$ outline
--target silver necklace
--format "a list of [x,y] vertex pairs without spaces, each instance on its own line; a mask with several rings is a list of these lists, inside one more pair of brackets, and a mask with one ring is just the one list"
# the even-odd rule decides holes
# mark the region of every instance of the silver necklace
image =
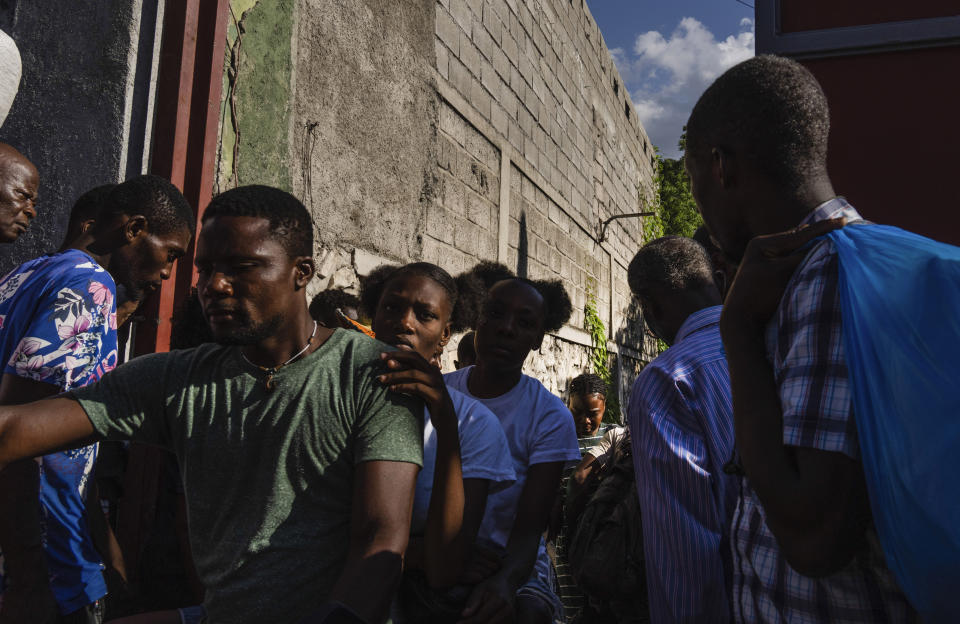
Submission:
[[274,378],[278,371],[300,358],[310,347],[317,331],[318,324],[315,320],[313,330],[305,346],[301,350],[286,361],[278,366],[274,367],[266,367],[256,364],[251,361],[240,351],[241,357],[249,364],[257,368],[267,374],[264,381],[267,392],[272,392],[276,387],[276,382]]

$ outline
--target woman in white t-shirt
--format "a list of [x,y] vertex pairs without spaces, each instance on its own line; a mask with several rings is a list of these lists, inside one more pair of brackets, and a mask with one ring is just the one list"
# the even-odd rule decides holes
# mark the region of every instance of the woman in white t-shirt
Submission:
[[474,322],[483,285],[468,275],[455,280],[437,265],[422,262],[399,266],[381,266],[366,278],[361,294],[363,304],[373,317],[373,329],[378,339],[399,349],[383,355],[392,371],[382,378],[394,390],[418,395],[425,400],[424,465],[417,478],[411,527],[411,539],[406,556],[406,570],[422,570],[430,588],[439,590],[459,583],[470,555],[487,506],[488,495],[511,484],[516,477],[505,434],[498,418],[479,402],[446,387],[439,369],[439,358],[453,331],[460,331]]
[[495,622],[547,623],[562,616],[562,610],[551,586],[550,564],[541,537],[546,527],[564,467],[570,462],[581,459],[573,419],[565,405],[538,381],[522,373],[523,364],[530,352],[539,348],[546,332],[559,330],[571,314],[571,302],[560,281],[534,281],[516,278],[500,265],[483,264],[479,272],[492,285],[482,305],[476,336],[477,364],[446,375],[447,384],[482,403],[498,416],[507,437],[518,480],[510,487],[491,495],[477,541],[499,549],[504,556],[499,570],[475,587],[465,609],[462,624],[475,624]]

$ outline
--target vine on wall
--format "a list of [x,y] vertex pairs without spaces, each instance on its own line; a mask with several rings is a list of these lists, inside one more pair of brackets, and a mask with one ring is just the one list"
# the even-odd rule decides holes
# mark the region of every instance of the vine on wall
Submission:
[[618,388],[614,381],[610,365],[610,357],[607,347],[607,330],[598,313],[593,281],[591,279],[587,284],[586,299],[584,311],[584,328],[589,332],[591,340],[591,357],[590,361],[593,372],[603,380],[607,388],[606,397],[606,409],[603,420],[605,422],[622,423],[622,419]]

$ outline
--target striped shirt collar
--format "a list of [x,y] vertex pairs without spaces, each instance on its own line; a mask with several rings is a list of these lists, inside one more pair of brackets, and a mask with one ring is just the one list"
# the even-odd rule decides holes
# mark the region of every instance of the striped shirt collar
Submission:
[[688,316],[678,331],[674,340],[673,344],[677,344],[692,334],[708,327],[719,323],[720,313],[722,310],[722,305],[718,305],[702,309]]
[[845,198],[840,195],[819,205],[804,218],[800,225],[805,225],[843,216],[846,217],[848,222],[862,218],[852,205],[849,204]]

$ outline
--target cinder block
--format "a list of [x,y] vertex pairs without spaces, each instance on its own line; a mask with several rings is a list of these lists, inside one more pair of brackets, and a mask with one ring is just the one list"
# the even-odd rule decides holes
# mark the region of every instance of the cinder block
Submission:
[[487,59],[492,61],[494,49],[498,49],[498,44],[496,44],[491,36],[483,26],[479,25],[474,27],[472,34],[472,39],[481,54]]
[[463,183],[451,178],[445,186],[445,192],[443,204],[445,209],[450,213],[462,216],[466,215],[465,201],[465,196],[466,190]]
[[473,79],[471,83],[470,98],[475,109],[488,121],[491,115],[491,104],[492,100],[490,95],[478,80]]
[[509,244],[516,248],[519,244],[520,230],[520,226],[519,221],[511,218],[509,228],[509,236],[508,240]]
[[441,41],[453,52],[454,56],[459,55],[459,44],[461,29],[457,24],[453,17],[444,9],[438,8],[436,12],[436,32]]
[[486,90],[490,93],[492,98],[496,101],[500,101],[501,87],[502,83],[493,66],[489,61],[481,60],[481,82]]
[[518,66],[521,75],[527,84],[532,84],[539,67],[534,61],[529,51],[526,53],[520,54]]
[[439,114],[439,126],[441,131],[450,137],[460,145],[464,145],[467,125],[465,121],[455,109],[445,103],[441,103]]
[[489,202],[494,205],[499,205],[500,177],[492,171],[488,174],[488,185],[484,188],[485,192],[484,195]]
[[454,245],[459,251],[472,256],[477,256],[479,251],[479,229],[475,224],[471,223],[465,219],[456,218],[454,228]]
[[497,131],[504,136],[507,136],[509,131],[509,121],[506,111],[498,103],[493,103],[491,111],[491,120],[492,124]]
[[508,141],[518,151],[522,149],[523,134],[518,123],[512,119],[509,120]]
[[518,121],[522,132],[526,140],[532,136],[534,124],[534,120],[532,116],[525,106],[518,107]]
[[438,167],[446,171],[451,171],[451,165],[455,160],[455,145],[452,138],[444,133],[438,133],[438,147],[437,151],[438,159]]
[[559,224],[565,217],[559,207],[555,203],[551,201],[548,207],[548,213],[550,221],[555,224]]
[[472,126],[468,126],[466,133],[466,141],[465,146],[467,153],[482,164],[489,170],[493,170],[499,167],[499,153],[495,146],[491,144],[487,138],[475,130]]
[[464,198],[465,210],[464,216],[470,221],[478,225],[486,225],[486,214],[487,208],[484,204],[485,200],[473,192],[467,191]]
[[498,252],[498,239],[493,234],[487,233],[481,233],[480,237],[479,258],[486,260],[496,260]]
[[504,87],[501,91],[499,101],[505,110],[508,117],[514,120],[517,120],[519,101],[516,95],[508,86],[504,85]]
[[507,28],[502,28],[501,45],[502,49],[508,58],[514,65],[518,65],[519,56],[520,52],[518,43],[513,34],[511,34]]
[[473,14],[468,3],[464,0],[450,0],[450,5],[449,9],[452,16],[459,25],[468,35],[471,32],[473,20]]
[[488,1],[484,6],[482,20],[484,26],[491,36],[496,42],[498,46],[501,44],[503,26],[501,18],[494,9],[494,4]]
[[459,58],[475,77],[479,77],[481,69],[481,56],[478,48],[467,33],[461,31],[460,36],[460,51]]
[[428,211],[428,216],[426,225],[428,234],[440,241],[449,243],[453,243],[453,224],[451,220],[452,216],[440,206],[434,205]]
[[508,83],[510,78],[510,71],[511,65],[507,56],[500,47],[495,47],[493,50],[493,55],[492,62],[497,73],[504,82],[504,83]]
[[555,247],[550,250],[550,270],[555,274],[559,274],[561,270],[561,257],[559,252]]
[[533,89],[528,87],[525,91],[523,100],[524,106],[529,112],[531,115],[533,120],[539,123],[541,107],[540,100]]
[[445,79],[449,79],[449,50],[441,39],[437,38],[435,40],[435,49],[437,69],[439,74]]
[[469,70],[458,59],[451,56],[449,60],[449,69],[450,81],[458,92],[464,97],[469,98],[471,94],[472,84],[472,78]]

